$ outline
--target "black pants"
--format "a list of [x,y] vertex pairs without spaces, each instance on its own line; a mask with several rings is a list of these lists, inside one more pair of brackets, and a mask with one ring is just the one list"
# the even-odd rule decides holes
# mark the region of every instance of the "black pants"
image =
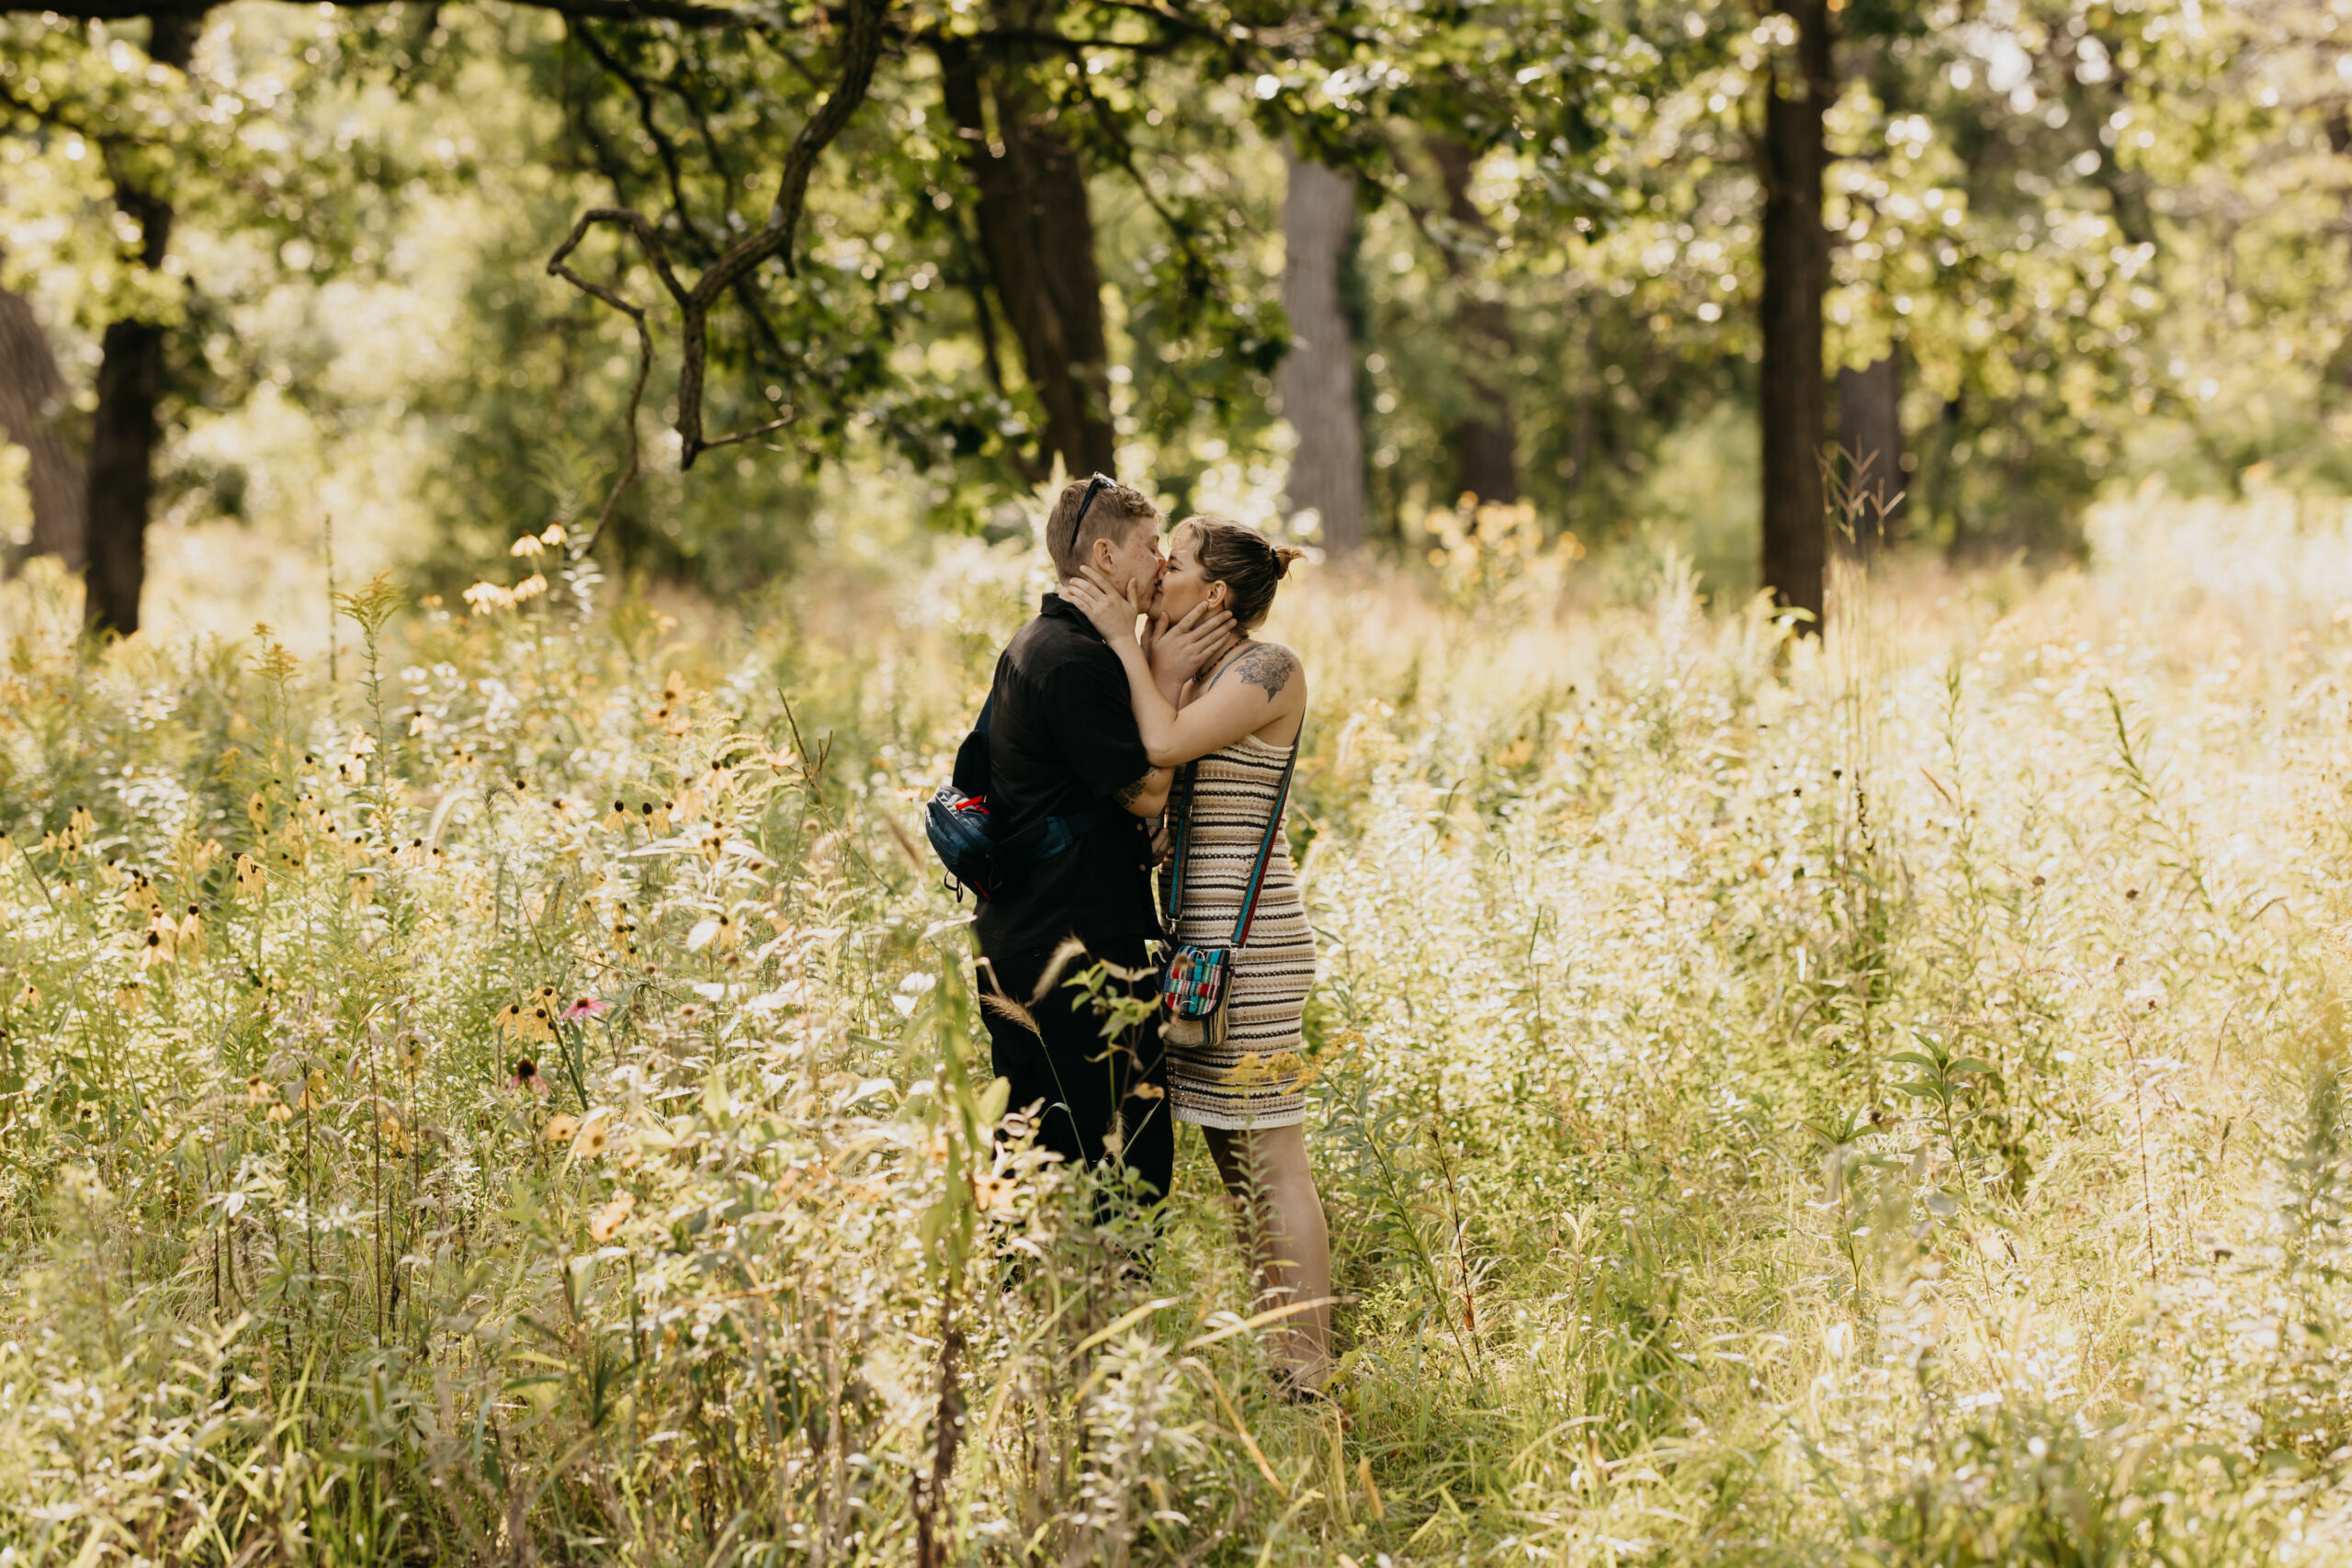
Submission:
[[1157,987],[1143,938],[1097,942],[1091,954],[1069,961],[1043,996],[1032,998],[1053,954],[1052,948],[985,956],[978,985],[1023,1010],[1036,1028],[987,1007],[982,1010],[991,1040],[994,1070],[1011,1083],[1010,1108],[1019,1111],[1041,1101],[1037,1143],[1091,1168],[1111,1162],[1148,1187],[1140,1198],[1153,1202],[1170,1190],[1174,1142],[1157,1010],[1141,1023],[1104,1036],[1107,1018],[1085,987],[1068,983],[1100,961],[1145,973],[1136,980],[1106,977],[1102,995],[1151,998]]

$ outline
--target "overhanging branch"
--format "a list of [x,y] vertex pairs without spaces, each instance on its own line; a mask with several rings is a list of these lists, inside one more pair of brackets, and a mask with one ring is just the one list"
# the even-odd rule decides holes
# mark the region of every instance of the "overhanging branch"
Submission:
[[683,340],[675,427],[681,439],[681,471],[690,469],[700,452],[772,432],[790,422],[790,415],[760,427],[712,440],[704,436],[702,405],[707,351],[707,315],[716,299],[768,258],[782,254],[788,275],[797,276],[791,248],[816,161],[842,131],[867,95],[883,42],[883,21],[891,0],[849,0],[840,76],[796,138],[786,158],[767,224],[728,247],[690,287],[680,277],[652,221],[634,208],[595,208],[583,213],[548,263],[548,271],[633,319],[640,335],[641,363],[630,405],[630,463],[604,509],[608,519],[625,485],[636,477],[636,418],[651,352],[644,308],[575,271],[568,262],[593,227],[609,223],[627,231],[681,312]]

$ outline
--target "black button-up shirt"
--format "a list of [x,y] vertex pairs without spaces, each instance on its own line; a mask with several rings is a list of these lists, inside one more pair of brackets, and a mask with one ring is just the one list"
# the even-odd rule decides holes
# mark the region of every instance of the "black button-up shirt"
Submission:
[[1150,836],[1148,824],[1123,808],[1113,796],[1151,771],[1132,709],[1127,676],[1118,657],[1080,611],[1048,592],[1036,617],[1016,635],[998,662],[992,691],[987,802],[1001,831],[1012,835],[1047,816],[1097,813],[1098,820],[1068,852],[1035,863],[1003,898],[980,900],[974,928],[984,953],[1000,958],[1057,943],[1073,933],[1092,947],[1161,934],[1149,880]]

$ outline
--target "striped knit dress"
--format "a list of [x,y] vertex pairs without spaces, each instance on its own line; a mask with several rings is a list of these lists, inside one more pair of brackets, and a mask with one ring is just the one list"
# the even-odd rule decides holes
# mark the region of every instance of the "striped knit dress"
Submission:
[[[1201,1023],[1164,1017],[1170,1094],[1175,1120],[1217,1129],[1270,1129],[1299,1124],[1306,1119],[1300,1053],[1303,1006],[1317,968],[1315,945],[1286,843],[1278,825],[1249,941],[1235,957],[1227,1041],[1215,1048],[1204,1043]],[[1199,759],[1193,772],[1182,908],[1170,910],[1168,923],[1176,943],[1218,947],[1229,942],[1291,751],[1252,737]],[[1172,895],[1173,862],[1160,872],[1163,906]]]

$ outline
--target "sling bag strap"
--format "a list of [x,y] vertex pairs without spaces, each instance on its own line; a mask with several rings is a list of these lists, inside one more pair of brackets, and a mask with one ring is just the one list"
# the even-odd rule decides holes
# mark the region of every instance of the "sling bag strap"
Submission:
[[[1001,841],[1008,857],[1017,864],[1053,859],[1074,845],[1084,834],[1106,820],[1113,820],[1114,808],[1094,805],[1079,812],[1045,817]],[[975,799],[985,799],[990,793],[988,744],[991,725],[995,692],[991,690],[968,737],[959,747],[951,779],[954,787]]]
[[[1255,915],[1275,838],[1281,824],[1304,733],[1305,715],[1302,711],[1299,733],[1290,749],[1266,829],[1258,851],[1229,946],[1237,950],[1245,945]],[[1170,913],[1171,919],[1181,918],[1188,858],[1189,836],[1199,767],[1198,760],[1184,766],[1181,778],[1183,798],[1174,846],[1175,868],[1170,892]]]

